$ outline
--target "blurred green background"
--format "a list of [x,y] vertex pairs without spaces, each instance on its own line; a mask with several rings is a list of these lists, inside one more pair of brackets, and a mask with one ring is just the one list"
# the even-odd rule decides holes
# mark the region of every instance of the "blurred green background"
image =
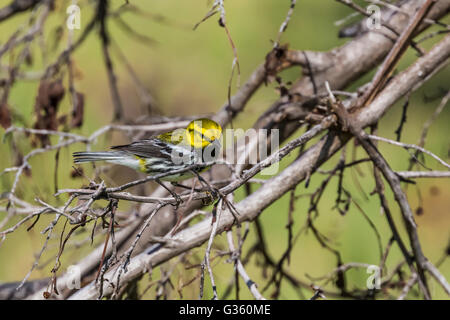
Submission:
[[[157,103],[157,107],[167,116],[209,114],[217,111],[227,99],[227,89],[233,57],[233,53],[224,30],[217,23],[217,14],[193,31],[192,27],[201,20],[209,9],[210,3],[204,0],[147,0],[130,2],[149,13],[165,17],[162,22],[143,15],[124,14],[123,19],[139,33],[156,40],[151,46],[131,36],[112,20],[108,25],[113,43],[119,46]],[[239,54],[242,84],[268,53],[291,3],[287,0],[227,0],[226,5],[226,21]],[[376,235],[354,204],[344,217],[333,208],[337,189],[337,177],[330,182],[320,205],[320,214],[315,223],[316,227],[331,240],[330,245],[340,251],[344,262],[378,263],[380,258]],[[333,23],[352,13],[350,9],[332,0],[303,0],[298,2],[288,28],[282,37],[282,43],[289,43],[290,48],[324,51],[343,44],[349,40],[336,38],[339,28]],[[448,179],[417,179],[417,185],[407,187],[408,198],[414,211],[420,206],[417,189],[421,191],[423,214],[416,216],[420,238],[427,257],[435,264],[443,255],[450,241],[450,183]],[[74,54],[76,70],[75,88],[85,95],[85,125],[73,132],[88,135],[112,120],[111,99],[98,36],[96,31]],[[39,232],[51,221],[50,217],[40,220],[33,230],[26,232],[24,227],[9,235],[0,248],[0,282],[21,281],[30,268],[45,239]],[[301,235],[296,241],[289,265],[285,265],[286,270],[309,283],[307,276],[317,277],[328,273],[336,267],[336,258],[316,241],[312,232]],[[436,96],[449,89],[450,71],[447,67],[412,95],[402,136],[402,142],[417,143],[423,124],[441,100],[425,101],[424,97]],[[384,248],[391,235],[384,216],[380,212],[378,196],[369,196],[374,187],[371,165],[366,163],[360,166],[362,177],[354,169],[346,170],[344,185],[379,230]],[[54,153],[31,159],[32,175],[21,179],[17,194],[31,202],[37,197],[54,204],[53,189]],[[266,235],[269,252],[277,260],[288,246],[286,228],[289,199],[287,195],[262,212],[260,220]],[[38,81],[18,81],[11,90],[9,101],[16,125],[31,127],[34,120],[33,113]],[[278,97],[274,84],[269,84],[258,91],[234,122],[235,127],[249,128],[263,111]],[[118,84],[128,118],[135,118],[145,113],[129,75],[113,51],[112,55],[118,79]],[[450,112],[447,106],[430,129],[426,147],[443,159],[449,159]],[[71,152],[82,150],[82,144],[61,151],[58,172],[58,187],[79,187],[87,181],[70,179]],[[51,44],[57,26],[63,25],[66,16],[65,9],[71,1],[56,1],[56,11],[50,14],[43,39],[47,46]],[[385,116],[380,124],[379,136],[395,139],[394,132],[400,122],[403,101],[399,101]],[[66,33],[55,53],[49,50],[44,58],[37,41],[31,47],[33,65],[26,71],[39,71],[67,45]],[[234,276],[232,264],[222,263],[227,258],[218,258],[213,262],[219,297]],[[406,170],[409,163],[408,153],[401,148],[380,144],[381,150],[395,170]],[[19,25],[26,22],[29,14],[24,13],[0,24],[0,45],[5,43]],[[302,196],[295,204],[293,231],[295,235],[305,223],[310,200]],[[55,238],[42,260],[44,267],[33,272],[31,278],[49,277],[58,243]],[[348,288],[364,288],[368,275],[365,268],[346,272]],[[79,247],[75,245],[62,256],[62,270],[90,251],[90,246]],[[298,291],[283,279],[279,299],[309,298],[313,294],[307,290]],[[250,276],[262,289],[267,283],[258,264],[261,260],[253,257],[246,269]],[[0,171],[15,164],[10,150],[10,139],[0,145]],[[112,136],[100,138],[93,148],[99,149],[128,140],[120,134],[115,132]],[[307,190],[302,182],[296,189],[296,196],[313,192],[325,176],[315,173]],[[81,8],[81,29],[87,24],[93,13],[87,1],[79,1]],[[389,272],[402,259],[398,248],[395,244],[387,261]],[[179,283],[188,281],[197,272],[177,266],[176,273]],[[10,189],[15,175],[8,173],[0,177],[0,194]],[[24,155],[33,149],[27,138],[17,133],[15,140]],[[300,68],[292,68],[281,74],[285,82],[297,80],[301,73]],[[429,281],[433,298],[449,299],[433,279]],[[199,286],[195,284],[183,289],[183,298],[197,298]],[[71,109],[70,96],[67,92],[60,106],[59,114],[69,114]],[[416,52],[409,50],[398,67],[403,69],[416,59]],[[398,209],[388,191],[392,211],[406,241]],[[250,224],[250,233],[243,247],[244,255],[256,238],[254,226]],[[440,267],[441,272],[450,279],[450,263],[446,260]],[[219,235],[214,243],[220,248],[226,248],[226,235]],[[241,280],[240,298],[253,298]],[[426,166],[438,170],[445,169],[427,156]],[[204,247],[193,250],[191,259],[201,258],[205,252]],[[339,156],[335,156],[322,167],[325,171],[335,166]],[[371,78],[373,71],[348,89],[354,89]],[[356,176],[368,197],[362,196],[355,183]],[[204,298],[212,297],[207,276]],[[118,9],[125,1],[112,1],[111,9]],[[424,43],[423,47],[428,50],[440,37]],[[282,161],[282,169],[295,158],[291,155]],[[347,160],[351,160],[352,143],[347,146]],[[143,297],[152,299],[155,292],[151,290]],[[237,200],[244,196],[244,190],[238,190]],[[153,272],[153,280],[159,278],[159,269]],[[273,287],[263,294],[270,299]],[[0,8],[11,1],[0,0]],[[358,150],[358,157],[365,157],[364,151]],[[84,239],[86,234],[80,234],[74,240]],[[19,221],[16,216],[7,226]],[[1,63],[9,62],[6,54]],[[75,30],[75,38],[83,31]],[[175,291],[171,298],[180,298]],[[130,204],[120,203],[122,209]],[[0,127],[0,138],[5,134]],[[0,220],[6,216],[0,211]],[[399,291],[392,290],[397,297]],[[234,292],[228,297],[235,298]]]

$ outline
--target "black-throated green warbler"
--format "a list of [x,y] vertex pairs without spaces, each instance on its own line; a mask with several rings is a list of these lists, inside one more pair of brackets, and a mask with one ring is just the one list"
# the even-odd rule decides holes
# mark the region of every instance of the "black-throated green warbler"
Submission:
[[[157,175],[159,174],[190,167],[194,164],[199,163],[206,163],[215,160],[219,153],[221,147],[220,140],[222,133],[222,129],[219,124],[209,119],[203,118],[194,120],[185,128],[164,133],[148,139],[137,141],[127,145],[116,146],[112,147],[113,151],[93,152],[76,152],[73,154],[75,163],[79,163],[97,161],[104,161],[115,164],[123,165],[150,175]],[[194,174],[190,171],[179,173],[162,177],[161,180],[177,182],[192,177]]]

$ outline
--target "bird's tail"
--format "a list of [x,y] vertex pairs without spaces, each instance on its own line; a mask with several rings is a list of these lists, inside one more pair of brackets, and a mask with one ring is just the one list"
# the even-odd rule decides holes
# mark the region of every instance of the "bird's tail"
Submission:
[[73,153],[74,161],[75,164],[87,162],[100,161],[113,161],[122,160],[127,157],[126,156],[123,152],[111,151],[106,151],[102,152],[77,152]]

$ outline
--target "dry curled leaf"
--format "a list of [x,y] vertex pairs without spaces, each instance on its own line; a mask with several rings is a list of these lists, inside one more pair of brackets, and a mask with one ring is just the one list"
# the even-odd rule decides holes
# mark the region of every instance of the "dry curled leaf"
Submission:
[[0,125],[5,129],[9,128],[11,125],[11,114],[8,105],[5,103],[1,104],[0,105]]
[[79,92],[75,92],[74,100],[74,104],[72,112],[71,128],[77,128],[81,127],[83,123],[84,109],[84,94],[83,94]]
[[[54,130],[58,130],[59,121],[57,113],[59,104],[63,97],[64,97],[65,91],[61,80],[52,81],[46,80],[42,80],[39,87],[35,105],[36,122],[34,126],[35,129]],[[40,135],[37,137],[40,141],[44,147],[50,143],[48,135]]]
[[83,168],[81,167],[75,168],[77,167],[73,167],[73,168],[70,173],[70,177],[73,178],[78,178],[83,177],[84,173]]
[[424,212],[423,208],[422,207],[418,207],[415,212],[417,216],[418,215],[419,216],[423,214]]

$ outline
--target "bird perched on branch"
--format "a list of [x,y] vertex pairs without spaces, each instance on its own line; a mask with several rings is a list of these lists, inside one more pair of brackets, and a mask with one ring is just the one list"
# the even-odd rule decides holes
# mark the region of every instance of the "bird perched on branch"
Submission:
[[[171,172],[176,170],[181,171],[200,163],[207,163],[215,160],[219,153],[221,146],[220,140],[222,133],[222,129],[220,125],[212,120],[204,118],[191,121],[186,128],[178,129],[158,135],[149,139],[141,140],[126,145],[112,146],[113,151],[91,152],[75,152],[73,155],[75,164],[80,163],[98,161],[104,161],[115,164],[123,165],[152,176]],[[176,182],[192,177],[197,173],[207,169],[207,167],[166,175],[160,178],[162,180]],[[160,184],[159,179],[154,179]]]

